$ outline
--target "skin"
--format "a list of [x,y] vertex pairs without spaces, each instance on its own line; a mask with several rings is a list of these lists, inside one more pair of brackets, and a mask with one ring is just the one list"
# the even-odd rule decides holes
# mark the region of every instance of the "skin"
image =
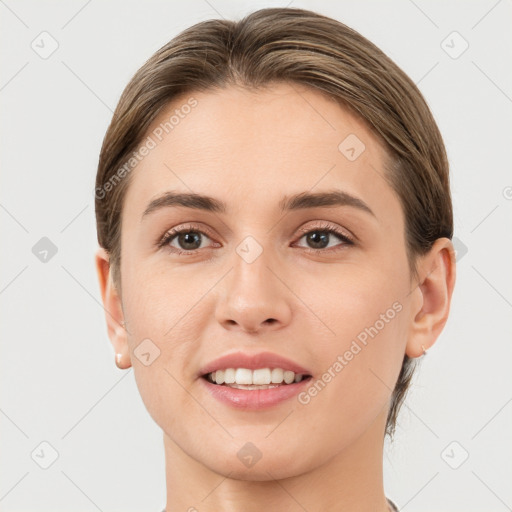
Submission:
[[[417,358],[436,341],[447,320],[455,277],[455,257],[450,239],[438,239],[428,254],[418,260],[419,281],[409,275],[404,234],[404,218],[398,198],[383,177],[386,151],[362,121],[318,92],[284,83],[256,91],[233,87],[191,94],[175,100],[161,113],[148,134],[192,95],[199,103],[135,168],[122,210],[121,274],[122,294],[113,285],[106,251],[98,249],[95,258],[109,335],[122,369],[132,365],[140,394],[154,421],[163,429],[166,460],[167,511],[304,511],[387,511],[383,486],[382,461],[384,431],[391,395],[400,370],[404,353]],[[315,380],[321,377],[365,327],[372,326],[397,300],[403,308],[308,404],[300,404],[296,397],[269,409],[256,412],[236,409],[217,401],[207,393],[196,374],[203,365],[221,355],[238,350],[254,353],[268,350],[289,358],[309,369]],[[351,206],[318,207],[281,214],[277,205],[284,195],[341,189],[365,201],[375,216]],[[183,207],[164,207],[140,219],[150,200],[169,190],[210,195],[227,203],[227,213],[214,213]],[[203,232],[193,254],[179,255],[171,249],[187,249],[176,237],[166,249],[155,246],[168,230],[192,223]],[[324,247],[310,244],[302,229],[321,231],[325,223],[357,238],[353,246],[330,234]],[[239,256],[235,248],[250,234],[260,245],[263,253],[250,265]],[[337,147],[350,134],[356,134],[366,148],[354,162],[347,159]],[[159,357],[147,367],[133,354],[136,347],[148,337],[160,351]],[[236,453],[250,440],[261,453],[261,459],[250,468],[241,463]]]

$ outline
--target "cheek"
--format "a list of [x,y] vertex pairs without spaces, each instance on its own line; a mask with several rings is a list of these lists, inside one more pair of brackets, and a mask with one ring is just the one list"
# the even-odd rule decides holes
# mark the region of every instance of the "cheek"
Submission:
[[[178,410],[189,410],[194,408],[193,398],[181,386],[187,387],[200,364],[199,341],[211,327],[213,307],[208,292],[220,278],[210,272],[200,272],[196,269],[180,267],[172,269],[167,262],[130,262],[127,257],[124,262],[127,270],[123,270],[123,307],[130,329],[129,344],[132,355],[132,365],[140,394],[150,414],[158,424],[169,425],[175,422],[172,412]],[[144,358],[138,356],[149,351],[152,362],[146,367]]]
[[364,267],[357,265],[331,267],[315,274],[304,272],[300,281],[294,282],[294,291],[309,308],[309,324],[316,327],[321,343],[314,344],[317,347],[325,347],[328,352],[348,348],[351,340],[358,338],[361,343],[373,339],[394,339],[400,330],[398,326],[402,320],[403,303],[408,293],[405,276],[382,263],[379,267]]
[[126,269],[126,279],[123,278],[123,301],[125,312],[137,334],[171,342],[176,338],[175,331],[187,328],[197,330],[199,318],[197,314],[196,307],[206,293],[215,283],[214,276],[210,273],[191,268],[185,268],[177,265],[173,269],[170,263],[161,258],[157,261],[125,261]]
[[383,265],[380,269],[360,271],[355,267],[332,273],[325,281],[305,278],[298,293],[310,300],[305,300],[318,318],[310,317],[317,326],[317,340],[305,340],[313,345],[323,370],[317,385],[311,394],[319,397],[317,406],[328,408],[335,403],[333,414],[338,415],[339,422],[360,420],[362,425],[377,415],[390,397],[400,370],[403,358],[408,329],[406,275],[399,278],[393,277],[402,275]]

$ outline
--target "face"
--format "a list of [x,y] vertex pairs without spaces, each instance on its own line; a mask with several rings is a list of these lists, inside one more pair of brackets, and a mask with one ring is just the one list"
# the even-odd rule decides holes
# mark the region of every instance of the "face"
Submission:
[[[232,87],[217,91],[199,92],[178,98],[161,114],[147,134],[157,143],[134,169],[123,205],[121,257],[122,309],[129,332],[127,339],[137,384],[149,413],[172,442],[197,462],[220,474],[254,480],[297,475],[318,467],[351,446],[376,421],[383,428],[391,394],[400,370],[407,341],[411,305],[410,282],[400,201],[383,177],[386,154],[378,141],[359,119],[320,93],[294,85],[281,84],[256,92]],[[230,386],[207,383],[201,372],[218,357],[241,353],[249,358],[216,365],[220,367],[294,368],[307,376],[300,382],[262,390],[234,389]],[[215,201],[178,201],[165,193],[206,195]],[[178,109],[181,115],[167,135],[161,126]],[[255,465],[242,463],[247,456],[260,458]],[[191,97],[197,102],[193,108],[182,108]],[[266,378],[267,372],[252,372],[253,378]],[[256,359],[261,353],[271,354],[270,359]]]

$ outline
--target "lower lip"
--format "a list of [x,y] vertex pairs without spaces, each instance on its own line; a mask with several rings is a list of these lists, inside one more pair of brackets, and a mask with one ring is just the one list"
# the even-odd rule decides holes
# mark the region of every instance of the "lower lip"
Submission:
[[279,404],[291,398],[301,392],[302,390],[310,384],[311,376],[297,383],[288,384],[284,384],[274,388],[254,390],[248,390],[233,388],[223,385],[217,385],[210,382],[204,378],[200,378],[207,390],[213,397],[222,402],[240,409],[251,410],[258,410],[271,407]]

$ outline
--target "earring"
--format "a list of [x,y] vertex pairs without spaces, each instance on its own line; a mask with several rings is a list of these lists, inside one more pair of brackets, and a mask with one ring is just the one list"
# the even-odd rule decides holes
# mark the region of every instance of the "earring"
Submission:
[[427,353],[427,351],[424,346],[424,345],[421,345],[421,347],[423,351],[423,355],[424,357]]

